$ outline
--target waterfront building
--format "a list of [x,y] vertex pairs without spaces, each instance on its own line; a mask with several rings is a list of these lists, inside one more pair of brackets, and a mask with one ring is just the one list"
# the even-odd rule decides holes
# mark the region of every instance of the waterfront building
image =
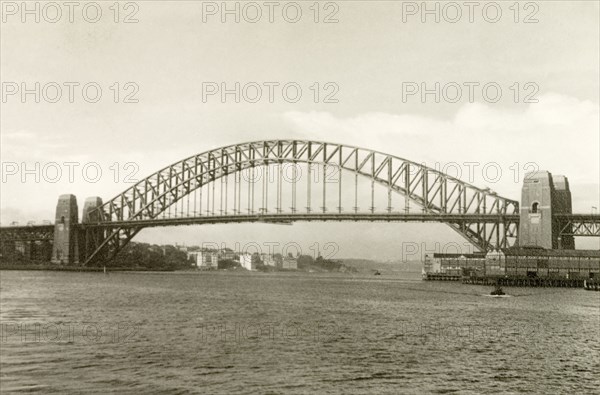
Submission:
[[191,257],[191,259],[195,264],[197,268],[204,270],[208,270],[217,269],[218,265],[219,256],[218,251],[208,250],[202,250],[200,251],[188,251],[187,256],[189,261]]
[[257,260],[252,254],[246,253],[240,253],[239,256],[239,262],[241,266],[247,270],[256,270],[256,266]]
[[276,265],[276,261],[274,256],[269,254],[262,253],[260,256],[260,258],[262,262],[265,266],[270,266],[275,267]]
[[188,247],[184,245],[177,245],[176,243],[175,247],[180,251],[185,252],[187,253],[188,251]]
[[202,269],[212,270],[213,269],[217,269],[218,265],[219,255],[217,251],[202,251],[198,256],[199,260],[198,261],[198,267]]
[[187,257],[188,261],[192,261],[194,265],[194,266],[198,266],[198,255],[201,254],[201,251],[188,251],[187,253]]
[[284,258],[283,257],[281,269],[285,269],[296,270],[297,268],[297,258],[292,257],[289,256]]
[[219,260],[230,260],[232,261],[237,260],[237,254],[232,250],[228,248],[224,248],[219,250]]
[[190,246],[187,251],[188,260],[192,260],[199,269],[217,269],[219,262],[226,261],[237,261],[237,255],[232,249],[219,249],[221,250],[205,249],[201,250]]
[[575,278],[600,278],[600,251],[596,250],[548,250],[540,248],[510,248],[503,250],[504,258],[505,274],[509,276],[542,277],[548,277],[572,279]]
[[441,260],[438,258],[434,258],[434,256],[429,254],[426,254],[424,258],[423,267],[423,273],[424,275],[428,273],[437,273],[435,274],[441,273]]
[[433,254],[433,258],[426,255],[424,263],[424,274],[437,274],[453,277],[459,276],[478,277],[548,278],[579,279],[600,278],[600,250],[570,250],[546,249],[538,247],[512,247],[496,251],[491,251],[486,254],[481,253],[467,254]]
[[464,254],[443,253],[434,253],[428,265],[429,269],[434,270],[432,273],[439,273],[451,276],[459,276],[467,272],[483,273],[484,267],[485,255],[482,253]]

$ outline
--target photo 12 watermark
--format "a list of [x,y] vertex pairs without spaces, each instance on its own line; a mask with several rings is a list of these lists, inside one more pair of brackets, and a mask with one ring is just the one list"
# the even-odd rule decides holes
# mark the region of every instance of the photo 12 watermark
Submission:
[[[540,165],[534,161],[524,162],[500,163],[496,161],[466,161],[458,162],[454,161],[442,162],[438,161],[432,162],[422,161],[406,167],[406,172],[411,176],[417,176],[425,169],[430,172],[441,173],[448,177],[470,183],[474,183],[482,181],[491,184],[497,184],[505,181],[520,184],[525,180],[532,179],[540,172]],[[268,172],[265,166],[259,166],[243,169],[240,178],[245,182],[260,182],[264,180],[269,183],[275,183],[278,179],[281,170],[281,179],[287,183],[298,183],[310,179],[312,183],[338,184],[344,174],[353,174],[349,170],[341,168],[338,163],[310,163],[306,165],[297,163],[282,163],[279,170],[274,164],[270,166]],[[490,194],[496,193],[489,189]]]
[[324,242],[320,242],[316,241],[309,244],[308,248],[303,248],[300,243],[293,241],[288,242],[272,241],[264,241],[259,243],[255,241],[245,242],[237,242],[232,243],[204,241],[201,245],[200,252],[204,251],[209,252],[220,252],[223,254],[229,252],[231,256],[240,255],[274,256],[279,255],[283,257],[296,257],[308,255],[315,259],[319,257],[326,259],[332,259],[340,252],[340,247],[338,243],[330,241]]
[[3,161],[1,164],[1,173],[2,183],[12,182],[29,183],[47,183],[54,184],[62,182],[67,182],[71,184],[84,183],[90,183],[95,184],[105,179],[109,179],[115,183],[122,183],[131,184],[139,182],[137,178],[140,166],[135,162],[129,162],[123,163],[115,162],[106,167],[95,161],[83,162],[74,161],[56,162],[27,162]]
[[540,6],[538,2],[526,1],[444,1],[401,1],[403,23],[446,23],[450,24],[463,23],[482,23],[495,24],[505,20],[517,24],[535,24],[540,22]]
[[118,322],[32,322],[4,321],[0,323],[0,343],[8,344],[21,343],[49,343],[66,344],[73,343],[78,344],[123,343],[133,341],[138,337],[141,327],[139,323],[129,322],[124,321]]
[[305,1],[295,2],[264,1],[260,2],[250,1],[201,1],[202,12],[202,23],[241,23],[256,24],[265,23],[272,24],[279,23],[296,24],[303,21],[315,23],[332,24],[339,22],[340,8],[340,2],[324,1],[317,1],[309,2]]
[[403,263],[414,261],[418,261],[422,262],[434,254],[452,254],[457,256],[473,254],[475,246],[469,242],[447,242],[443,243],[437,242],[430,243],[426,242],[403,241],[400,246],[400,261]]
[[68,82],[27,82],[3,81],[1,87],[1,97],[2,103],[47,103],[51,104],[60,103],[89,103],[93,104],[103,102],[124,103],[128,104],[140,102],[138,95],[141,87],[135,82],[114,82],[107,84],[103,84],[91,81],[81,82],[72,81]]
[[445,344],[458,343],[463,344],[467,343],[471,344],[476,343],[499,341],[521,343],[533,343],[537,342],[542,334],[542,325],[538,323],[532,323],[518,322],[514,324],[497,325],[474,323],[447,324],[439,323],[419,323],[403,322],[398,325],[398,335],[405,341],[416,341],[422,343],[434,343]]
[[240,179],[246,182],[256,183],[264,181],[272,184],[278,180],[279,174],[281,174],[281,179],[286,183],[297,183],[310,180],[311,183],[317,183],[334,184],[339,182],[343,170],[338,165],[332,164],[311,163],[305,164],[284,162],[278,165],[258,166],[242,169],[240,172]]
[[480,82],[475,81],[463,82],[438,82],[440,81],[422,82],[408,81],[402,83],[402,103],[414,102],[429,103],[469,103],[482,102],[492,104],[500,102],[503,99],[516,103],[530,104],[539,102],[536,96],[540,90],[539,85],[535,82],[515,82],[509,85],[492,81]]
[[72,24],[76,23],[97,24],[102,21],[109,21],[117,24],[121,23],[130,24],[139,22],[140,3],[129,1],[101,1],[97,2],[89,1],[18,1],[0,1],[1,18],[2,24],[15,23],[20,23]]
[[287,342],[291,341],[300,342],[308,342],[331,341],[341,334],[341,329],[336,322],[318,321],[293,321],[251,321],[247,322],[241,321],[225,321],[210,323],[204,323],[200,326],[198,336],[200,342],[204,343],[227,342],[233,343],[252,342]]
[[[422,162],[418,163],[422,166],[430,168],[437,172],[445,174],[447,176],[469,183],[474,183],[480,180],[490,184],[497,184],[505,181],[520,184],[526,180],[533,179],[540,171],[540,167],[538,163],[534,162],[524,162],[526,163],[515,162],[508,164],[501,164],[495,161],[479,162],[481,161],[467,161],[459,162],[451,161],[449,162],[433,162],[435,163]],[[414,175],[420,171],[419,167],[412,165],[409,169],[409,174]],[[485,191],[489,194],[497,194],[488,188]]]
[[219,82],[209,81],[207,82],[202,82],[202,90],[201,94],[203,103],[215,102],[226,103],[274,103],[278,102],[291,103],[297,103],[303,100],[318,103],[335,104],[339,103],[338,95],[340,88],[336,82],[315,82],[303,85],[297,82],[290,81],[282,82],[271,81],[269,82],[241,82],[237,81],[229,82]]

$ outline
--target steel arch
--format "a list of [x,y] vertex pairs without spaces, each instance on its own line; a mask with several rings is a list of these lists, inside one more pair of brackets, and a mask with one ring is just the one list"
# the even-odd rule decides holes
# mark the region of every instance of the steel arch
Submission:
[[[246,169],[272,164],[297,163],[334,167],[368,179],[388,189],[388,202],[391,198],[392,192],[400,195],[422,207],[423,213],[438,214],[482,214],[496,215],[498,219],[489,231],[485,224],[473,219],[445,222],[482,250],[509,246],[508,238],[516,235],[516,222],[512,219],[519,211],[518,202],[477,187],[424,165],[389,154],[349,145],[307,140],[263,140],[231,145],[214,149],[189,157],[165,167],[127,189],[90,213],[90,218],[104,225],[115,225],[104,235],[102,243],[96,243],[94,252],[87,257],[86,264],[108,250],[115,255],[141,228],[130,225],[138,220],[140,224],[156,218],[171,206],[195,190],[226,176],[241,172]],[[234,211],[233,216],[242,214]],[[127,222],[123,227],[120,222]],[[292,206],[293,214],[297,213]]]

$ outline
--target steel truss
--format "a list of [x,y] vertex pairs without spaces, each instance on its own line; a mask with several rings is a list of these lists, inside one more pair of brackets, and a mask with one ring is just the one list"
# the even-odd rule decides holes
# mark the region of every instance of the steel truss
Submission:
[[[325,220],[324,213],[332,220],[382,220],[368,215],[385,214],[410,214],[410,202],[420,207],[422,215],[444,222],[480,249],[485,250],[507,247],[513,243],[518,227],[518,202],[497,195],[486,189],[481,189],[421,164],[380,152],[347,145],[301,140],[270,140],[236,144],[207,151],[172,164],[147,177],[105,203],[89,215],[96,216],[97,225],[84,224],[87,233],[100,226],[107,232],[101,238],[86,236],[86,240],[97,240],[92,251],[87,251],[86,264],[96,260],[113,257],[121,249],[144,227],[162,220],[165,226],[172,218],[198,218],[227,216],[229,222],[245,222],[244,215],[275,215],[286,221],[309,220]],[[300,180],[296,176],[297,165],[305,165],[307,177],[305,202],[297,197]],[[315,171],[322,175],[322,197],[318,203],[314,202],[314,184],[310,181]],[[387,206],[380,210],[375,207],[375,185],[387,191]],[[242,180],[241,173],[263,167],[263,180],[255,179]],[[291,187],[290,208],[284,209],[282,190],[287,185]],[[399,195],[403,196],[405,204],[402,210],[393,210],[392,198]],[[366,209],[359,209],[359,197],[370,193],[370,206]],[[341,200],[354,193],[354,207],[344,209]],[[283,176],[282,167],[285,163],[293,165],[291,180]],[[353,183],[342,177],[328,176],[331,167],[340,174],[353,175]],[[276,181],[276,187],[269,190],[269,173]],[[233,177],[233,197],[228,196],[230,177]],[[370,181],[370,187],[359,186],[359,178]],[[215,188],[220,188],[219,201],[215,202]],[[347,214],[360,215],[360,219],[348,219]],[[484,221],[476,215],[485,215],[493,219]],[[270,210],[269,199],[275,202],[275,208]],[[194,204],[190,208],[190,196]],[[258,188],[259,200],[255,196]]]
[[600,215],[596,214],[557,214],[553,217],[558,221],[560,230],[559,235],[564,236],[564,235],[577,236],[583,236],[600,237]]
[[0,239],[2,242],[15,241],[48,241],[52,242],[54,239],[54,225],[36,225],[32,226],[20,226],[0,227]]

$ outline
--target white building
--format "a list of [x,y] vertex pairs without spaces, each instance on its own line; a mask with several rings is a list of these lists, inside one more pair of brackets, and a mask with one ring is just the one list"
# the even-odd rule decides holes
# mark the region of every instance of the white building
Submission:
[[427,254],[426,253],[424,260],[424,264],[422,272],[423,274],[424,275],[428,273],[440,273],[441,269],[441,260],[438,258],[434,258],[433,255]]
[[196,267],[197,265],[198,259],[198,255],[202,252],[198,251],[188,251],[187,254],[187,258],[189,262],[191,260]]
[[256,270],[256,259],[253,259],[253,258],[252,254],[246,253],[240,253],[239,255],[239,259],[240,265],[244,268],[248,270]]
[[199,260],[198,261],[198,267],[208,269],[217,269],[218,267],[219,254],[215,251],[204,251],[198,255]]
[[213,250],[208,249],[192,251],[188,248],[187,255],[189,260],[191,258],[198,268],[207,269],[218,269],[218,261],[230,260],[232,261],[237,259],[237,254],[233,251],[229,249]]
[[187,253],[188,259],[192,258],[198,268],[206,270],[213,269],[218,269],[218,261],[219,259],[218,252],[214,251],[192,251]]

